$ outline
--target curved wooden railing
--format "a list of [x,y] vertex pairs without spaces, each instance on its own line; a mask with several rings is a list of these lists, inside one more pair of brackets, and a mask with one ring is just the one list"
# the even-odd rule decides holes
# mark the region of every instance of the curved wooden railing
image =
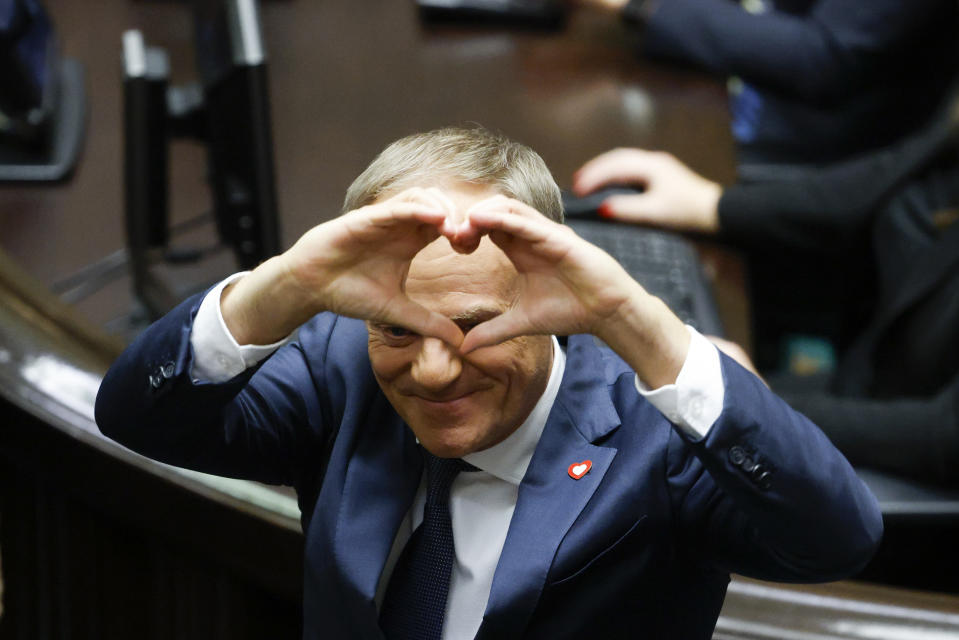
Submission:
[[[0,519],[4,606],[0,624],[0,637],[15,639],[76,638],[298,638],[300,630],[302,537],[295,498],[290,493],[249,482],[231,480],[180,470],[140,456],[101,436],[93,420],[93,402],[102,375],[121,347],[0,254]],[[852,582],[802,587],[761,583],[734,577],[714,638],[721,639],[762,639],[887,638],[899,640],[959,637],[959,598]]]
[[299,638],[302,538],[294,496],[253,483],[183,471],[142,457],[101,436],[93,420],[93,403],[101,377],[121,347],[82,319],[0,253],[0,518],[4,608],[0,624],[0,637],[14,639],[79,638]]

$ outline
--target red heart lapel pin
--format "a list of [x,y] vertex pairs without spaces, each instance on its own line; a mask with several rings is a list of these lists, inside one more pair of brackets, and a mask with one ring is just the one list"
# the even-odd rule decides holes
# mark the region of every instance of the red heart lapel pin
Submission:
[[580,479],[589,472],[592,466],[591,460],[585,460],[581,462],[575,462],[569,466],[568,473],[570,477],[576,480]]

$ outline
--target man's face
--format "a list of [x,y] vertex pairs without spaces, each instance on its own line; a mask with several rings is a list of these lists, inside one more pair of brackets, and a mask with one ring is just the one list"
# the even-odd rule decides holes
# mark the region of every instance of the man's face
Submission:
[[[524,421],[547,385],[553,349],[549,336],[524,336],[465,355],[438,339],[420,336],[399,327],[369,324],[369,354],[375,376],[388,399],[427,450],[440,457],[457,457],[495,445],[507,437]],[[515,299],[517,272],[505,254],[485,237],[477,250],[468,255],[457,254],[443,237],[424,248],[412,261],[406,283],[407,296],[420,305],[451,318],[464,331],[507,310]],[[443,187],[461,217],[471,205],[497,194],[493,190],[466,184]]]

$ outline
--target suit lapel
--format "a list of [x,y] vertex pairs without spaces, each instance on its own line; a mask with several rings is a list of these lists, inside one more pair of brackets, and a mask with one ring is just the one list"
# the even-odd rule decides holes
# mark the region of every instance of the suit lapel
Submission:
[[[558,547],[600,484],[617,450],[596,445],[591,443],[619,426],[619,418],[612,404],[603,375],[603,362],[590,336],[575,336],[570,339],[566,369],[559,393],[529,467],[519,489],[517,502],[493,581],[485,615],[477,638],[519,637],[538,601]],[[590,471],[578,481],[568,475],[569,465],[589,460],[593,463]]]
[[337,516],[333,550],[345,589],[343,595],[346,605],[353,610],[350,617],[358,627],[353,638],[381,637],[374,599],[379,578],[392,546],[397,531],[414,498],[422,473],[422,459],[412,433],[395,413],[383,396],[378,395],[378,405],[370,414],[383,417],[367,424],[359,437],[346,474],[340,510]]

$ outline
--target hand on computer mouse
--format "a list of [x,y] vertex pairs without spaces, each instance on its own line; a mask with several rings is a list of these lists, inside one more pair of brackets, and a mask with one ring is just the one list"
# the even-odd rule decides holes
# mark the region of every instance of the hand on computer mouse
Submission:
[[639,223],[677,230],[711,233],[718,231],[718,204],[722,189],[720,185],[697,174],[669,153],[627,148],[621,148],[604,153],[587,162],[573,176],[573,191],[581,196],[598,190],[610,184],[630,183],[643,187],[645,192],[632,195],[614,195],[605,200],[600,210],[602,216],[616,220]]

